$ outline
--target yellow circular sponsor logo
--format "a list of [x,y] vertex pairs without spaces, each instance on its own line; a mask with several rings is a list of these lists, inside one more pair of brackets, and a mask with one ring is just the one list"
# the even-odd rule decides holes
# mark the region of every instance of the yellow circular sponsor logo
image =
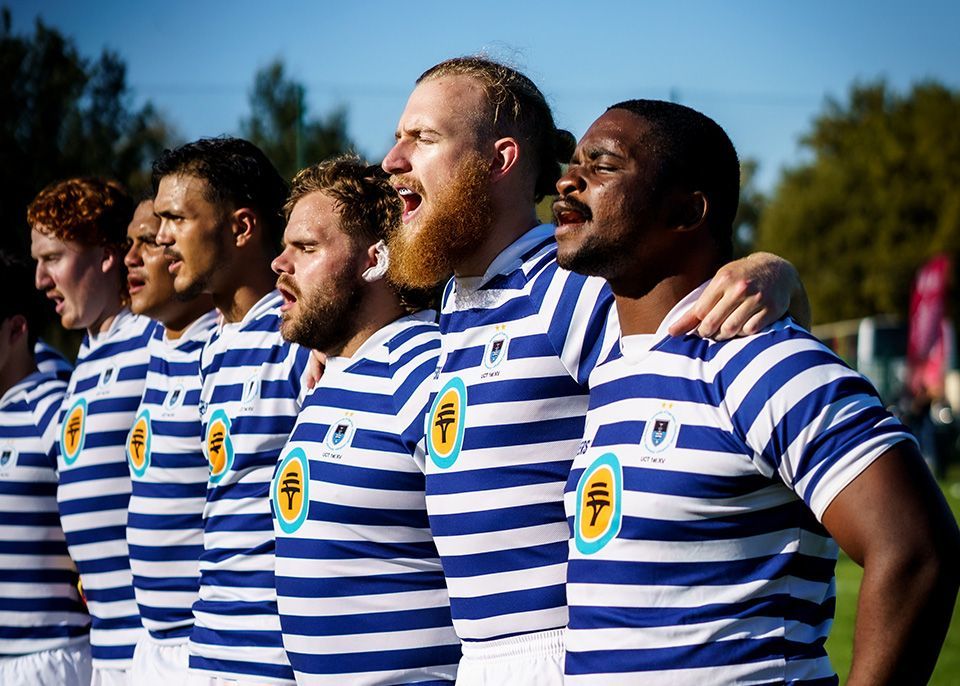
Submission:
[[143,476],[146,471],[150,461],[150,452],[152,437],[149,410],[145,408],[137,418],[128,436],[127,445],[127,455],[132,472],[137,476]]
[[457,459],[462,447],[464,432],[464,415],[467,397],[466,389],[461,379],[454,377],[443,388],[435,398],[428,418],[427,437],[428,451],[432,460],[439,468],[444,469],[451,467]]
[[205,442],[205,450],[210,467],[211,481],[218,482],[233,464],[234,451],[230,431],[231,422],[222,409],[215,412],[208,423]]
[[272,492],[275,514],[281,529],[288,534],[294,533],[302,524],[308,514],[309,504],[309,465],[303,448],[294,448],[282,461],[274,479]]
[[85,423],[87,411],[87,404],[84,398],[79,398],[70,409],[64,419],[61,429],[61,450],[63,458],[67,465],[71,465],[78,457],[83,448],[85,437]]
[[577,490],[575,524],[575,540],[577,548],[582,554],[591,554],[597,552],[619,533],[622,519],[622,470],[618,458],[612,453],[606,453],[593,462],[580,478]]

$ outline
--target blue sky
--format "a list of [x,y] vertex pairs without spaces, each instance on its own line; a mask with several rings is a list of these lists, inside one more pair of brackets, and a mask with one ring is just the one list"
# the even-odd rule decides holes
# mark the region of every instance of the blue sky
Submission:
[[106,47],[118,52],[128,64],[128,79],[138,100],[150,99],[186,138],[237,132],[255,70],[277,57],[283,58],[292,76],[307,84],[310,110],[316,114],[338,105],[347,106],[350,132],[363,154],[377,159],[388,149],[395,126],[416,76],[443,58],[482,51],[515,64],[535,80],[552,103],[558,123],[579,137],[608,104],[632,97],[675,99],[713,116],[728,132],[742,155],[761,162],[759,186],[769,191],[783,167],[802,160],[797,142],[828,97],[844,99],[852,82],[883,78],[900,91],[928,77],[960,90],[960,3],[942,1],[752,2],[533,2],[490,0],[480,3],[425,1],[411,4],[373,0],[342,2],[167,0],[163,3],[59,0],[13,0],[14,31],[30,32],[35,15],[73,38],[84,55],[93,56]]

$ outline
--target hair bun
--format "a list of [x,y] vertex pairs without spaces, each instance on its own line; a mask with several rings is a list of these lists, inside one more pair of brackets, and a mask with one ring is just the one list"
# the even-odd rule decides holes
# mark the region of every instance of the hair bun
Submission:
[[576,145],[576,139],[572,133],[566,130],[557,128],[554,133],[554,148],[555,160],[561,163],[567,163],[573,155]]

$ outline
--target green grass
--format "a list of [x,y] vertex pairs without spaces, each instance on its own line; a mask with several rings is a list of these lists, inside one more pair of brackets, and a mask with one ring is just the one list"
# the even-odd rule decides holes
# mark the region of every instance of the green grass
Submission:
[[[834,667],[840,676],[841,683],[845,683],[850,666],[857,597],[862,571],[858,565],[841,553],[836,571],[837,581],[837,604],[835,621],[826,646]],[[960,612],[955,606],[952,622],[930,684],[934,686],[960,686]],[[955,474],[953,478],[941,484],[956,518],[960,519],[960,474]]]

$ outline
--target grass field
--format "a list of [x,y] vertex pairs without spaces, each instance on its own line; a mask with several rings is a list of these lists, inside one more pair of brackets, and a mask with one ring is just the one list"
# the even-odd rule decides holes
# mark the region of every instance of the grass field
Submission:
[[[835,668],[839,674],[841,683],[845,683],[850,664],[850,652],[852,644],[857,595],[862,572],[859,566],[848,558],[841,554],[837,569],[837,604],[836,617],[830,637],[827,643],[827,649]],[[934,686],[960,686],[960,612],[955,607],[952,623],[930,684]],[[955,473],[950,480],[942,483],[943,488],[955,516],[960,520],[960,473]]]

